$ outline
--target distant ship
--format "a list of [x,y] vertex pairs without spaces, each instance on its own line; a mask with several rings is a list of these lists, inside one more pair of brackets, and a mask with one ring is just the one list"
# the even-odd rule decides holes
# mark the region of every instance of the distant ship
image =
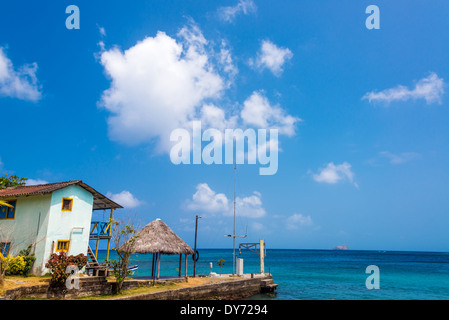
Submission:
[[337,246],[332,249],[334,250],[349,250],[349,248],[345,245],[339,245],[341,246]]

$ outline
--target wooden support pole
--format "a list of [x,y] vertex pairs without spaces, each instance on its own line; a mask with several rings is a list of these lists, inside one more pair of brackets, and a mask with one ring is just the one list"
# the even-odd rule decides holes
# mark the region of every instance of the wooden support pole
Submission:
[[160,266],[161,254],[159,251],[158,255],[158,259],[157,274],[157,278],[159,281],[160,271]]
[[153,253],[152,256],[152,270],[151,277],[154,277],[154,272],[155,258],[155,253]]
[[99,236],[97,236],[96,245],[95,253],[95,257],[98,261],[98,252],[99,240]]
[[187,258],[188,254],[186,252],[185,257],[185,276],[187,279]]
[[111,208],[110,215],[109,227],[108,234],[109,236],[107,245],[106,262],[110,261],[109,260],[110,245],[111,237],[112,222],[113,216],[113,210],[115,210]]
[[264,240],[262,239],[260,239],[260,244],[259,242],[260,250],[260,271],[263,275],[264,273]]
[[179,270],[178,275],[180,277],[181,277],[182,267],[182,252],[179,257],[179,265],[178,272]]

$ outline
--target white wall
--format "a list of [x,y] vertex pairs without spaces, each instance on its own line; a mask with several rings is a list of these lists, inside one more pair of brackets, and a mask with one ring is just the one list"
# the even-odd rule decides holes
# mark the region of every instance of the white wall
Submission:
[[8,200],[17,200],[16,206],[16,210],[14,219],[8,220],[0,220],[0,230],[1,228],[0,242],[11,242],[10,254],[17,255],[20,250],[25,249],[31,244],[35,244],[34,252],[36,257],[35,266],[42,265],[43,259],[43,255],[45,251],[46,236],[51,199],[51,194],[46,195],[32,196],[27,197],[11,198]]
[[[74,185],[52,192],[46,243],[44,256],[49,257],[55,250],[56,244],[58,240],[70,240],[68,255],[76,255],[81,253],[87,256],[87,248],[89,241],[89,237],[93,203],[93,195],[81,187]],[[63,197],[69,198],[73,199],[72,211],[69,212],[61,210]]]
[[[70,240],[68,255],[76,255],[82,253],[87,256],[87,249],[89,242],[89,236],[91,223],[93,202],[93,195],[81,187],[74,185],[55,191],[51,194],[11,198],[7,200],[17,200],[15,218],[10,220],[0,220],[0,242],[6,241],[11,243],[11,247],[10,254],[17,255],[20,250],[28,247],[29,244],[35,244],[35,254],[36,260],[33,267],[32,273],[39,275],[46,274],[49,270],[44,267],[51,255],[56,249],[56,244],[58,240]],[[63,196],[64,197],[73,199],[72,210],[71,212],[61,210]]]

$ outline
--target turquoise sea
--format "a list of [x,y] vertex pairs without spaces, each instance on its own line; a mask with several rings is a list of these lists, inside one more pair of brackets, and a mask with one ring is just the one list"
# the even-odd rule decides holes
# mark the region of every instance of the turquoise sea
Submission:
[[[258,295],[251,298],[256,299],[295,300],[371,300],[375,299],[388,300],[449,300],[449,253],[443,252],[379,251],[340,250],[303,250],[267,249],[267,255],[265,259],[265,273],[270,272],[278,286],[277,295]],[[210,274],[210,262],[214,263],[212,271],[218,273],[232,273],[232,249],[199,249],[199,259],[197,263],[197,274]],[[132,257],[131,265],[138,265],[138,269],[134,276],[151,276],[152,254],[139,254]],[[240,255],[236,249],[237,258],[243,258],[244,273],[257,273],[260,269],[258,254],[243,249]],[[162,255],[160,276],[175,276],[178,272],[179,256]],[[376,265],[379,269],[379,289],[367,289],[365,283],[370,274],[364,273],[368,265]],[[188,261],[188,275],[193,274],[193,262],[190,255]],[[216,262],[220,259],[224,259],[225,263],[221,270]],[[105,257],[105,251],[99,251],[100,260]],[[114,259],[114,252],[111,252],[111,259]],[[183,271],[184,275],[184,257],[183,259]]]

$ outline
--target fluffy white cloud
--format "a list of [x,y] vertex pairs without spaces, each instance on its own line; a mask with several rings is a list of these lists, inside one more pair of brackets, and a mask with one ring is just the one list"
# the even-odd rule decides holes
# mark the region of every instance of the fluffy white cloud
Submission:
[[280,134],[294,135],[294,125],[301,119],[290,116],[278,105],[273,106],[261,92],[255,92],[236,109],[236,103],[228,109],[220,106],[224,91],[229,87],[238,71],[234,65],[230,49],[224,40],[218,43],[219,51],[214,51],[214,45],[209,43],[195,23],[191,21],[189,25],[182,28],[174,39],[163,32],[158,32],[155,37],[148,37],[123,52],[116,47],[108,50],[102,49],[98,57],[111,81],[110,88],[104,91],[99,105],[111,112],[108,119],[109,135],[112,140],[131,145],[155,142],[157,150],[161,153],[168,152],[173,145],[170,139],[171,132],[178,128],[184,128],[190,131],[193,120],[202,120],[202,129],[213,128],[220,130],[249,126],[260,128],[278,128]]
[[[255,191],[251,196],[243,197],[236,197],[236,216],[254,218],[259,218],[265,216],[266,212],[263,206],[262,200],[262,196],[259,192]],[[228,213],[229,215],[233,214],[233,210],[229,210]]]
[[295,133],[295,124],[302,119],[300,119],[289,115],[283,109],[278,106],[272,106],[267,98],[260,92],[253,92],[251,96],[243,102],[243,108],[240,115],[244,123],[260,128],[271,128],[278,129],[280,134],[284,134],[288,136],[293,136]]
[[305,216],[301,214],[293,214],[286,219],[286,225],[287,229],[297,229],[298,227],[305,226],[309,226],[313,225],[313,222],[310,216],[311,215]]
[[366,99],[370,102],[384,102],[388,104],[393,101],[406,101],[412,99],[414,100],[419,99],[424,99],[427,104],[434,103],[441,103],[441,98],[444,93],[444,82],[442,78],[439,78],[437,74],[431,73],[429,76],[418,81],[413,89],[410,89],[405,86],[401,85],[394,88],[387,89],[379,92],[370,92],[365,94],[361,99]]
[[229,202],[225,194],[221,193],[217,193],[210,188],[207,183],[202,183],[197,185],[196,189],[196,193],[192,196],[192,200],[187,200],[187,209],[194,211],[198,210],[199,211],[210,213],[223,212],[228,210],[228,204]]
[[351,165],[349,163],[345,162],[336,166],[332,161],[318,173],[313,175],[313,179],[318,182],[326,183],[331,184],[335,184],[342,181],[347,180],[352,183],[357,187],[357,185],[354,181],[354,174],[351,169]]
[[16,71],[10,59],[6,55],[2,48],[0,46],[0,96],[5,96],[13,98],[17,98],[23,100],[27,100],[35,102],[39,100],[42,95],[38,83],[36,75],[37,69],[38,67],[36,63],[21,66]]
[[157,139],[161,151],[167,151],[170,144],[169,138],[171,130],[184,126],[195,115],[196,111],[207,99],[219,97],[224,89],[224,81],[216,71],[210,60],[205,48],[207,41],[197,27],[193,25],[182,29],[179,33],[180,41],[170,37],[163,32],[158,32],[156,36],[146,38],[124,52],[116,48],[101,52],[101,63],[111,80],[111,87],[103,93],[101,104],[112,114],[108,120],[110,135],[112,139],[129,144],[136,144]]
[[201,122],[204,127],[213,128],[222,131],[226,129],[232,129],[237,127],[238,117],[234,115],[228,118],[227,117],[224,110],[212,104],[204,104],[201,110]]
[[286,61],[290,60],[293,56],[292,52],[287,48],[281,48],[277,46],[273,43],[268,40],[263,40],[260,51],[255,59],[250,59],[249,64],[257,68],[262,69],[266,68],[270,70],[274,75],[279,76],[283,73],[283,66]]
[[[223,193],[217,193],[209,187],[207,183],[201,183],[197,185],[195,194],[192,197],[192,199],[187,200],[185,204],[186,208],[191,211],[198,211],[206,213],[218,213],[227,216],[233,215],[233,200],[229,200],[227,196]],[[236,215],[241,217],[258,218],[263,217],[266,213],[261,198],[261,194],[256,191],[252,195],[245,197],[236,197]]]
[[115,202],[128,209],[137,207],[141,205],[142,201],[138,200],[135,196],[128,191],[125,190],[117,194],[113,194],[109,191],[106,196]]
[[26,181],[26,185],[28,186],[44,184],[50,183],[48,181],[40,179],[29,179]]
[[218,10],[218,14],[221,19],[227,22],[232,22],[238,14],[245,14],[245,15],[256,12],[257,8],[253,0],[239,0],[239,1],[235,6],[231,6],[221,7]]

